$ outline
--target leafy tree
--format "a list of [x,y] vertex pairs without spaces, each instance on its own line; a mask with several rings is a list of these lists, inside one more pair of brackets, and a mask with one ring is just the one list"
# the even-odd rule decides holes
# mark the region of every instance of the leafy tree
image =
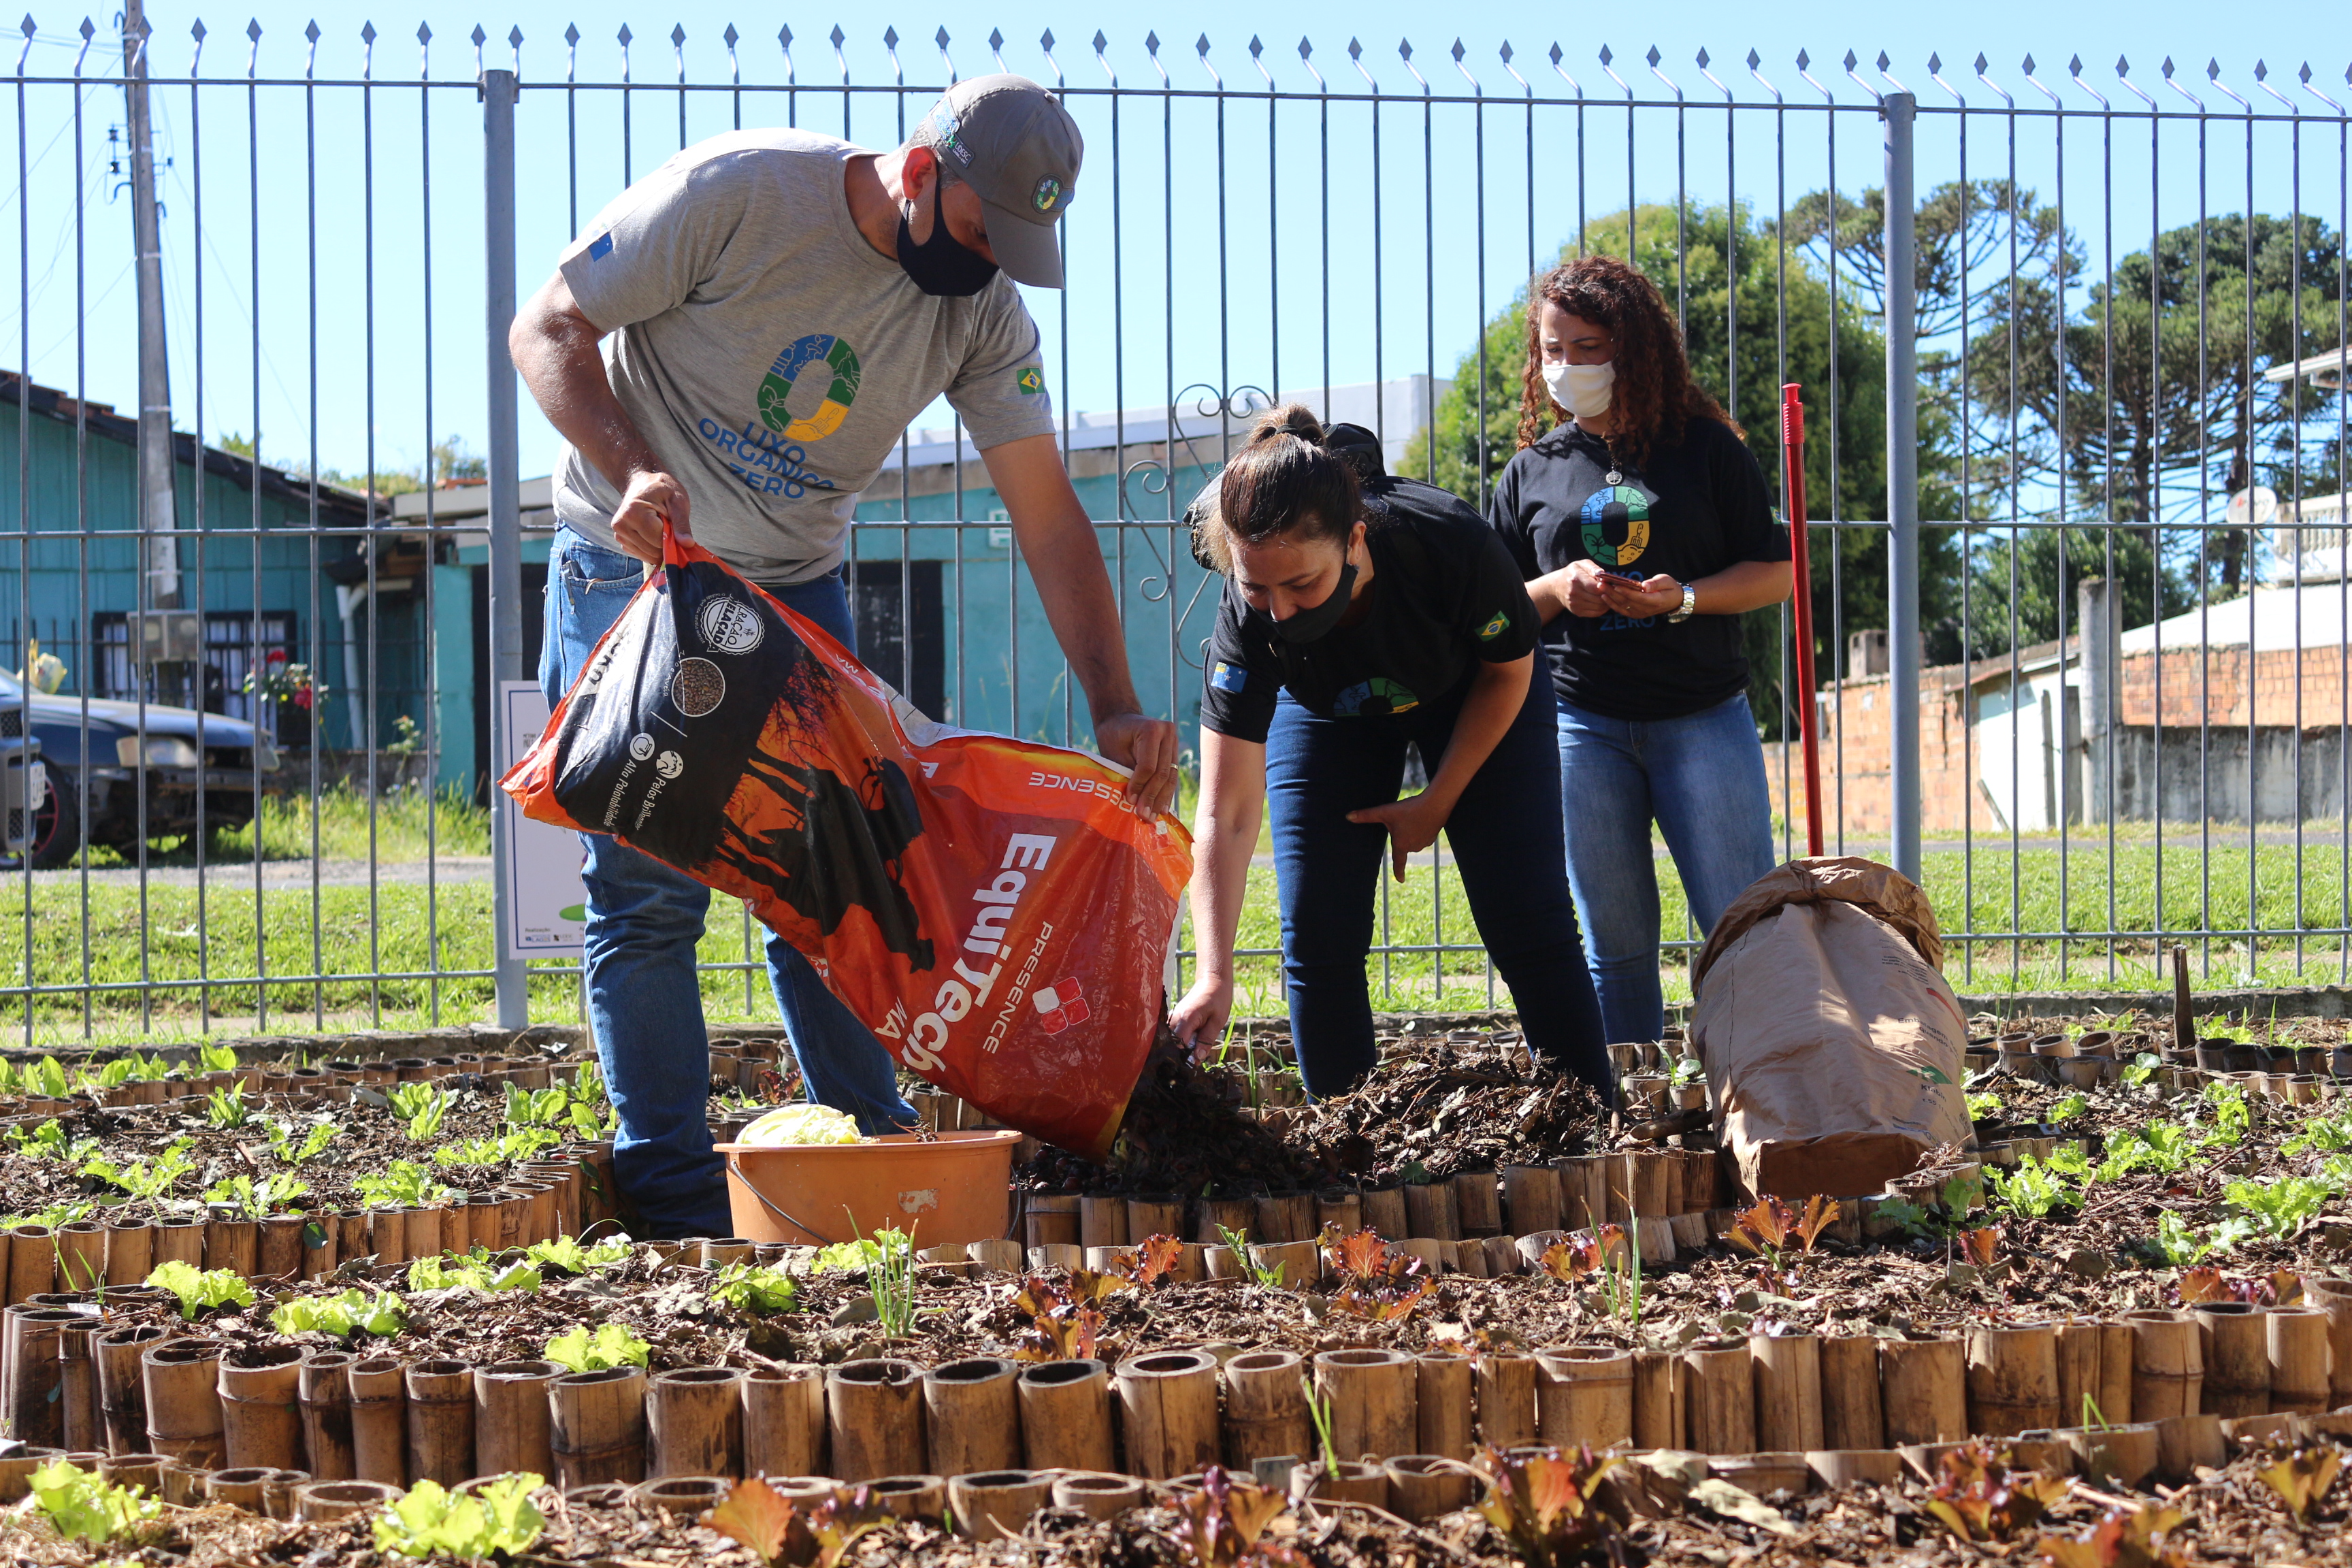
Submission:
[[[2333,401],[2291,383],[2265,382],[2263,371],[2321,353],[2339,343],[2343,238],[2315,215],[2225,215],[2173,229],[2116,263],[2112,283],[2103,275],[2088,281],[2086,309],[2058,326],[2046,292],[2019,300],[2017,398],[2021,412],[2062,456],[2063,505],[2068,510],[2105,511],[2119,520],[2160,523],[2173,495],[2172,515],[2190,517],[2249,483],[2266,482],[2292,496],[2300,446],[2305,492],[2332,479]],[[2009,379],[2006,342],[1986,343],[1970,355],[1969,392],[1981,407],[2006,419]],[[2219,586],[2232,594],[2248,584],[2252,540],[2244,531],[2216,533],[2207,553]],[[2172,553],[2184,563],[2198,559],[2194,532],[2175,535]],[[2308,427],[2325,416],[2326,438]]]

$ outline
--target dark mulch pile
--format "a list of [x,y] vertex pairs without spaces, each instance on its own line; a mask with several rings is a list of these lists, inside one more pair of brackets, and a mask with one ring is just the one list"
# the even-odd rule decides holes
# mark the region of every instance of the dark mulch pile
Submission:
[[1365,1087],[1314,1104],[1297,1104],[1297,1077],[1258,1065],[1278,1058],[1280,1036],[1260,1036],[1244,1053],[1251,1066],[1191,1065],[1169,1044],[1155,1052],[1129,1104],[1118,1147],[1104,1165],[1049,1147],[1015,1173],[1020,1184],[1051,1190],[1188,1194],[1308,1188],[1329,1183],[1384,1184],[1405,1176],[1439,1178],[1509,1164],[1541,1163],[1596,1148],[1607,1116],[1590,1088],[1534,1064],[1515,1032],[1460,1030],[1443,1039],[1423,1035],[1394,1036],[1384,1042],[1380,1068]]

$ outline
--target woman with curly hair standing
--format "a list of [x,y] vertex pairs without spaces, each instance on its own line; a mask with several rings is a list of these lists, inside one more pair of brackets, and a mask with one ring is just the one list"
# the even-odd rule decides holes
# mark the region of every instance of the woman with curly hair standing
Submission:
[[1747,686],[1738,616],[1790,596],[1790,551],[1759,467],[1728,413],[1691,378],[1679,326],[1654,285],[1624,260],[1591,255],[1548,271],[1532,285],[1518,451],[1498,479],[1488,517],[1517,560],[1538,616],[1555,691],[1568,873],[1610,1041],[1655,1040],[1663,1031],[1659,896],[1650,829],[1654,819],[1681,876],[1694,922],[1705,933],[1733,898],[1774,866],[1767,774]]

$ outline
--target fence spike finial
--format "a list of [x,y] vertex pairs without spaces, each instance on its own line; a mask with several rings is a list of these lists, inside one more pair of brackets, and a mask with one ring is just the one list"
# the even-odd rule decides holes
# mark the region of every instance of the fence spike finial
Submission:
[[2265,80],[2268,73],[2266,63],[2259,58],[2252,72],[2258,81]]
[[[433,36],[428,24],[421,22],[415,36],[421,45],[429,45]],[[259,28],[257,21],[249,27],[249,36],[257,40],[259,34]]]
[[1412,55],[1412,48],[1408,38],[1401,38],[1398,49],[1401,58],[1409,64]]
[[1601,47],[1598,58],[1601,63],[1605,67],[1611,64],[1613,57],[1610,47],[1604,43]]
[[1055,46],[1055,38],[1052,31],[1049,26],[1042,33],[1039,40],[1041,48],[1049,54]]
[[2119,53],[2115,68],[2116,75],[2120,78],[2127,78],[2129,70],[2128,58]]
[[1760,67],[1761,58],[1758,50],[1751,47],[1748,52],[1744,62],[1752,72]]
[[581,35],[575,24],[567,24],[563,37],[569,47],[576,47]]
[[1258,36],[1254,34],[1251,38],[1247,47],[1247,50],[1254,59],[1261,56],[1264,47]]
[[735,26],[730,21],[722,34],[722,39],[731,52],[735,48],[740,37]]
[[2068,68],[2070,75],[2080,76],[2083,68],[2079,53],[2070,58]]
[[1858,57],[1850,47],[1845,53],[1842,63],[1844,69],[1850,73],[1854,69],[1858,63]]
[[2298,80],[2307,87],[2313,74],[2307,61],[2301,64],[2298,73]]
[[1801,47],[1795,58],[1795,62],[1801,72],[1809,68],[1810,63],[1810,58],[1806,49]]
[[681,47],[686,37],[686,34],[681,24],[675,24],[669,38],[675,47]]
[[1695,58],[1696,64],[1703,70],[1710,64],[1710,58],[1708,51],[1702,46],[1698,50]]
[[1505,39],[1501,43],[1498,52],[1500,58],[1507,67],[1514,58],[1512,46],[1508,40]]
[[2161,74],[2168,81],[2173,77],[2176,68],[2172,59],[2168,55],[2163,59],[2160,68]]
[[1302,61],[1310,59],[1312,53],[1312,45],[1310,39],[1302,35],[1297,47],[1297,52]]
[[900,38],[893,26],[887,26],[883,38],[887,49],[894,51]]
[[2206,70],[2209,79],[2218,82],[2219,70],[2218,58],[2209,58],[2209,63]]
[[1459,66],[1465,53],[1465,47],[1458,36],[1454,42],[1450,50],[1451,56]]
[[2022,58],[2021,68],[2030,79],[2035,68],[2035,62],[2032,56],[2029,53]]
[[1649,48],[1645,57],[1646,62],[1654,70],[1661,58],[1660,52],[1654,44]]
[[625,22],[621,25],[616,36],[617,40],[625,49],[632,41],[632,32]]
[[1941,63],[1939,52],[1932,50],[1927,64],[1932,77],[1941,71]]
[[1351,58],[1360,61],[1361,47],[1360,41],[1352,36],[1347,49]]
[[1098,28],[1091,41],[1092,47],[1098,56],[1102,55],[1107,51],[1108,42],[1106,35]]

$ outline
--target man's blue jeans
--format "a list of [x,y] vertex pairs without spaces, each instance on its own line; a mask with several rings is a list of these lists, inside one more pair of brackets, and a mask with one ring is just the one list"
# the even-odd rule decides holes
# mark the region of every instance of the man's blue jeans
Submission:
[[[710,1059],[695,965],[710,893],[701,883],[605,836],[583,834],[587,909],[585,950],[590,1019],[607,1087],[620,1119],[614,1173],[624,1196],[654,1233],[723,1237],[732,1230],[723,1172],[706,1123]],[[809,1099],[848,1112],[867,1133],[887,1131],[918,1120],[897,1090],[894,1064],[882,1046],[826,988],[805,956],[771,933],[765,945],[770,977]],[[546,626],[539,676],[551,702],[558,701],[644,580],[639,561],[560,530],[551,549]],[[855,626],[839,573],[770,593],[854,649]]]
[[[1285,694],[1278,701],[1266,745],[1267,789],[1278,884],[1284,968],[1292,1027],[1305,1087],[1317,1099],[1342,1093],[1374,1068],[1377,1058],[1366,973],[1378,882],[1390,865],[1386,829],[1348,822],[1346,813],[1397,799],[1408,741],[1434,771],[1472,683],[1467,677],[1454,691],[1398,715],[1321,718]],[[1538,1059],[1610,1093],[1611,1076],[1593,994],[1562,864],[1549,684],[1539,672],[1521,712],[1458,800],[1444,831],[1478,931],[1510,993],[1528,1046]]]
[[1557,732],[1569,877],[1586,942],[1608,1041],[1655,1041],[1664,1027],[1660,967],[1661,910],[1650,829],[1654,817],[1674,858],[1697,931],[1704,939],[1732,899],[1775,867],[1764,756],[1745,694],[1693,715],[1664,721],[1633,721],[1608,718],[1557,699]]

